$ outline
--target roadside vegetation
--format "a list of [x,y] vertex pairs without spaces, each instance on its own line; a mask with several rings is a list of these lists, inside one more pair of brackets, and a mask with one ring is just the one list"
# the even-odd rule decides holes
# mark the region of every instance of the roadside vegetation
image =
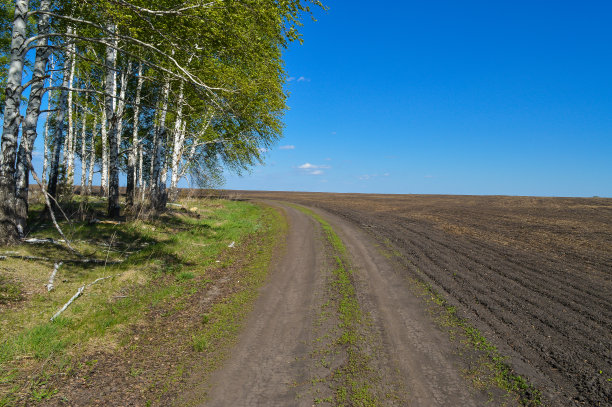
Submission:
[[[193,360],[198,360],[198,370],[203,378],[224,357],[265,278],[274,248],[283,236],[284,222],[277,211],[250,203],[213,199],[183,200],[171,211],[151,220],[72,222],[61,225],[83,257],[76,256],[61,243],[55,229],[47,224],[39,224],[28,237],[53,238],[43,243],[14,245],[0,251],[0,256],[9,256],[0,261],[0,406],[10,406],[55,399],[77,405],[92,404],[106,386],[113,386],[113,397],[148,405],[168,404],[187,377]],[[52,321],[51,317],[84,285],[83,293],[59,316]],[[46,285],[56,262],[63,261],[56,274],[53,290],[48,291]],[[32,204],[31,218],[36,219],[44,207]],[[104,201],[89,205],[91,210],[104,212]],[[85,258],[103,260],[98,264],[80,262]]]

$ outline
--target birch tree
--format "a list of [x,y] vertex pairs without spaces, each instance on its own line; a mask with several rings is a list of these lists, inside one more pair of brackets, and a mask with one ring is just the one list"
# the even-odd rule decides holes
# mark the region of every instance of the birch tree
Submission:
[[22,87],[23,70],[26,51],[24,46],[26,38],[26,23],[29,4],[29,0],[21,0],[16,2],[12,27],[12,32],[10,50],[11,54],[9,68],[6,81],[3,121],[3,130],[1,142],[0,169],[0,238],[5,243],[15,242],[19,237],[19,231],[16,220],[15,211],[15,197],[16,187],[14,175],[18,135],[21,119],[19,110]]
[[[239,172],[262,160],[260,151],[280,137],[286,96],[283,90],[284,74],[281,51],[290,41],[299,40],[300,17],[313,5],[320,6],[318,2],[295,0],[272,2],[264,0],[245,0],[238,2],[186,0],[166,0],[162,2],[123,0],[82,1],[38,0],[30,11],[30,0],[0,1],[4,7],[0,12],[0,79],[5,89],[2,102],[3,125],[0,160],[0,243],[15,241],[26,229],[28,173],[43,93],[53,91],[50,108],[53,118],[48,124],[50,145],[48,192],[57,198],[61,157],[63,151],[68,188],[72,188],[75,154],[80,144],[81,185],[91,184],[92,163],[100,163],[103,188],[109,197],[108,213],[112,218],[119,215],[119,172],[127,171],[130,202],[137,184],[142,192],[146,180],[152,191],[151,207],[158,211],[165,209],[167,181],[169,175],[171,192],[174,197],[180,180],[190,171],[218,173],[221,165]],[[58,82],[45,87],[45,79],[50,73],[46,67],[50,51],[58,65]],[[23,121],[20,112],[22,91],[30,86],[30,94]],[[30,80],[23,84],[26,57],[32,65]],[[131,139],[122,138],[124,125],[131,130]],[[38,26],[29,30],[28,17],[38,22]],[[87,142],[88,123],[93,123],[91,134]],[[124,152],[128,153],[126,169],[122,161]],[[20,129],[23,135],[17,154]],[[142,170],[151,164],[151,173]],[[138,63],[138,72],[131,67]]]

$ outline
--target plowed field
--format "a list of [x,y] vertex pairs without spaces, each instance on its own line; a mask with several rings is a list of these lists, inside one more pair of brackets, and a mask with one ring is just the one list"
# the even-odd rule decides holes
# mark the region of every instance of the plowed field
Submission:
[[548,405],[570,405],[611,406],[612,400],[612,199],[592,198],[563,198],[338,194],[230,191],[235,196],[241,198],[261,198],[295,202],[324,209],[360,226],[382,242],[393,247],[400,255],[402,272],[419,274],[452,304],[504,354],[509,356],[511,365],[540,389]]

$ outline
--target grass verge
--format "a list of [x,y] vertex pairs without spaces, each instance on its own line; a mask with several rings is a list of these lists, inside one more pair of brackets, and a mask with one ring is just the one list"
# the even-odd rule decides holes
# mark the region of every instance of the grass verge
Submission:
[[[5,250],[23,255],[51,258],[51,261],[35,261],[9,258],[0,262],[0,406],[21,405],[55,398],[76,405],[89,404],[79,391],[82,381],[95,388],[112,384],[117,394],[125,392],[125,403],[148,404],[170,397],[173,388],[183,376],[189,358],[199,351],[214,354],[215,361],[233,339],[256,294],[258,286],[264,281],[272,251],[284,223],[273,209],[242,202],[218,200],[198,200],[182,203],[191,209],[176,210],[150,221],[135,220],[119,224],[78,222],[62,225],[77,249],[91,258],[126,259],[121,264],[97,266],[65,263],[58,272],[55,291],[47,292],[45,287],[55,261],[70,258],[71,254],[58,245],[18,245]],[[48,320],[81,286],[108,276],[112,277],[91,286],[53,323]],[[40,225],[31,236],[58,238],[54,230],[47,225]],[[208,298],[212,290],[219,291],[216,297]],[[147,389],[142,392],[133,392],[134,387]],[[130,365],[121,376],[126,360]],[[104,211],[104,202],[100,202],[100,211]]]

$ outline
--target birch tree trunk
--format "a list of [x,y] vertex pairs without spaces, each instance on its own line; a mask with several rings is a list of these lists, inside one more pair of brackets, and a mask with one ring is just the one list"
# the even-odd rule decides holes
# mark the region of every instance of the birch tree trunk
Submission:
[[[55,199],[57,196],[57,187],[59,175],[59,170],[61,150],[65,140],[65,129],[64,116],[68,109],[68,99],[70,80],[70,73],[72,70],[72,59],[66,57],[63,73],[63,80],[62,89],[60,93],[59,108],[57,116],[57,128],[54,142],[52,159],[49,177],[49,184],[47,190],[50,195]],[[67,31],[71,32],[70,27]]]
[[[69,188],[72,189],[74,182],[74,145],[75,133],[73,115],[73,92],[68,92],[68,128],[65,152],[64,155],[64,166],[66,173],[66,183]],[[69,48],[71,62],[71,66],[69,82],[69,86],[72,87],[74,82],[75,71],[76,65],[75,61],[76,57],[76,48],[73,43]]]
[[[105,107],[107,119],[110,119],[108,132],[110,153],[109,156],[109,171],[108,208],[107,212],[109,217],[114,218],[118,217],[120,213],[119,196],[118,149],[118,124],[121,119],[115,109],[116,105],[114,96],[116,91],[116,70],[115,72],[117,54],[116,49],[107,45],[105,66],[107,67],[105,89]],[[108,30],[114,32],[116,27],[111,25]]]
[[82,125],[81,142],[81,179],[80,183],[81,187],[81,196],[86,195],[86,183],[87,155],[86,157],[87,149],[87,116],[85,111],[83,111]]
[[140,201],[144,203],[145,195],[145,190],[146,190],[144,182],[143,171],[144,159],[143,155],[144,151],[143,152],[144,147],[143,147],[142,143],[139,143],[139,158],[138,181],[138,185],[140,189]]
[[[117,136],[117,143],[118,151],[120,150],[122,141],[123,123],[123,118],[125,110],[125,99],[127,86],[128,74],[128,68],[122,72],[120,83],[120,89],[118,97],[116,112]],[[130,64],[128,61],[128,66]]]
[[[40,110],[45,86],[45,76],[49,53],[47,45],[47,37],[38,39],[32,76],[33,83],[31,87],[26,114],[24,121],[21,142],[19,148],[16,169],[16,197],[15,206],[16,222],[20,238],[24,236],[27,223],[28,199],[29,173],[29,163],[31,162],[33,146],[37,135],[37,125],[40,114]],[[43,13],[40,17],[38,28],[39,35],[46,35],[49,30],[49,16]],[[50,0],[43,0],[40,5],[40,11],[49,11]]]
[[169,80],[165,81],[162,96],[162,106],[156,140],[154,144],[153,153],[153,169],[150,184],[152,188],[151,199],[151,206],[156,212],[160,212],[164,210],[166,206],[167,198],[166,187],[165,182],[162,183],[163,162],[162,161],[162,147],[165,143],[166,137],[166,130],[165,123],[167,111],[170,86]]
[[91,194],[93,178],[95,159],[95,137],[97,130],[97,124],[98,119],[97,116],[94,116],[94,123],[91,136],[90,142],[89,165],[88,172],[87,191],[87,195]]
[[18,133],[21,122],[21,118],[19,110],[22,85],[25,52],[23,45],[26,38],[26,24],[29,5],[29,0],[16,0],[11,43],[11,59],[7,79],[3,129],[1,140],[0,175],[0,243],[4,244],[16,241],[20,237],[15,219],[15,178],[14,174],[17,149]]
[[49,153],[48,144],[49,143],[48,136],[49,119],[50,114],[48,112],[45,119],[45,123],[43,135],[43,149],[44,147],[43,154],[43,168],[41,178],[42,176],[42,182],[47,182],[47,173],[49,157],[48,158]]
[[[49,124],[51,116],[51,112],[47,112],[45,119],[44,134],[43,132],[44,141],[43,163],[42,178],[42,182],[46,182],[48,174],[47,173],[49,158]],[[50,86],[53,86],[53,75],[54,65],[53,56],[51,56],[50,61],[50,78],[49,80]],[[49,110],[51,103],[50,101],[53,96],[49,92],[47,102],[47,110]]]
[[104,107],[102,108],[101,131],[102,157],[101,158],[101,192],[103,197],[108,197],[108,143],[107,130],[108,122],[106,108]]
[[142,70],[142,63],[140,61],[138,71],[138,79],[134,106],[133,129],[132,138],[132,146],[128,156],[127,179],[126,198],[128,206],[133,206],[134,200],[136,177],[136,165],[137,155],[140,150],[138,134],[141,92],[143,83]]
[[184,135],[183,115],[184,95],[184,82],[181,82],[179,92],[177,112],[173,137],[172,159],[171,164],[171,168],[170,199],[171,201],[175,201],[177,197],[177,186],[179,179],[178,177],[179,173],[179,165],[182,155]]

